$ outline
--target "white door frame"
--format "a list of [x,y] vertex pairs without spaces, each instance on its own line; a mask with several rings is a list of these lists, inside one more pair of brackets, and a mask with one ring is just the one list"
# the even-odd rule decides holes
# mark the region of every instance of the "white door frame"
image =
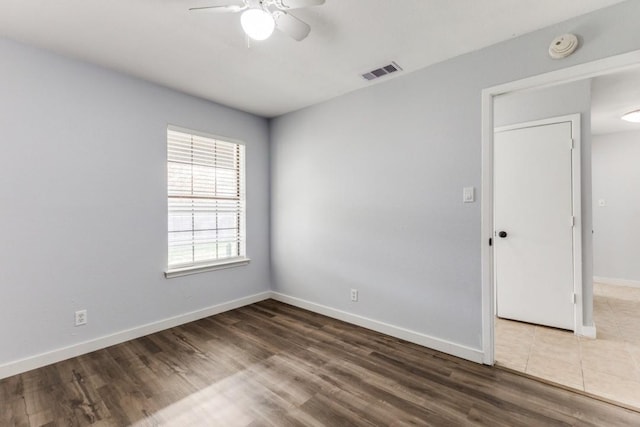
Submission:
[[[482,175],[481,198],[481,257],[482,279],[482,311],[483,363],[494,365],[494,315],[495,311],[494,300],[495,291],[494,286],[493,247],[489,245],[489,240],[493,234],[493,137],[494,130],[493,109],[493,98],[498,95],[528,89],[546,87],[594,77],[616,70],[620,70],[640,64],[640,50],[614,56],[566,68],[508,83],[484,89],[481,96],[482,102]],[[576,332],[581,334],[585,328],[583,315],[582,310],[577,323],[579,328]]]
[[[573,147],[571,155],[572,212],[575,220],[572,232],[573,283],[573,291],[575,296],[574,307],[574,334],[582,335],[583,306],[582,301],[582,228],[581,193],[581,147],[582,143],[581,130],[581,115],[577,113],[567,115],[497,127],[494,132],[504,131],[562,123],[571,123],[571,137],[573,141]],[[493,225],[492,236],[495,244],[495,225]],[[496,267],[496,259],[493,257],[493,266],[494,272]],[[495,275],[493,287],[495,293]]]

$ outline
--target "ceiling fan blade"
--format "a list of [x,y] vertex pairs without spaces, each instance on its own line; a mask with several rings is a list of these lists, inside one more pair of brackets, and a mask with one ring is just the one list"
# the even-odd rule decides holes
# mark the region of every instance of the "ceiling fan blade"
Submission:
[[276,21],[276,28],[280,31],[288,35],[294,39],[300,41],[307,37],[310,31],[310,26],[296,17],[285,12],[279,11],[278,13],[274,13],[274,17]]
[[283,9],[293,9],[302,8],[321,5],[325,3],[325,0],[280,0],[278,7],[281,7]]
[[214,13],[233,13],[240,12],[248,7],[244,5],[222,5],[220,6],[214,6],[198,7],[190,8],[189,11],[201,12]]

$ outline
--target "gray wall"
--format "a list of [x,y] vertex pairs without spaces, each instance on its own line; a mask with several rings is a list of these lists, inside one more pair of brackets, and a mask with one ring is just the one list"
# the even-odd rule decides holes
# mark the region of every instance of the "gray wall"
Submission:
[[[266,120],[83,63],[0,39],[0,125],[3,151],[0,160],[0,224],[2,228],[0,244],[0,360],[2,364],[268,290],[270,286],[268,228],[269,202],[268,124]],[[249,266],[171,279],[163,278],[167,258],[166,129],[168,123],[243,140],[247,146],[247,221]],[[74,310],[88,308],[88,326],[73,327]]]
[[[272,272],[276,291],[478,349],[481,345],[481,322],[480,203],[462,204],[462,187],[481,185],[481,89],[640,48],[640,2],[631,1],[484,49],[341,97],[273,120],[272,130]],[[556,35],[574,31],[582,37],[583,46],[571,57],[561,62],[547,57],[548,44]],[[360,303],[349,302],[349,288],[360,289]]]
[[522,91],[498,96],[494,98],[494,123],[496,127],[576,113],[580,113],[582,124],[581,128],[583,143],[589,142],[586,147],[590,147],[590,135],[591,84],[590,79],[547,87],[542,89]]
[[525,91],[502,95],[494,98],[494,125],[499,126],[514,124],[570,114],[579,113],[581,117],[581,158],[582,238],[583,263],[582,267],[583,281],[582,291],[584,324],[590,327],[593,323],[593,257],[592,212],[591,207],[592,189],[591,178],[592,174],[591,155],[591,83],[588,79],[541,89]]
[[[593,211],[594,233],[594,275],[602,278],[640,281],[640,194],[639,190],[640,174],[640,131],[593,136]],[[606,206],[602,207],[597,203],[601,199],[605,200]]]

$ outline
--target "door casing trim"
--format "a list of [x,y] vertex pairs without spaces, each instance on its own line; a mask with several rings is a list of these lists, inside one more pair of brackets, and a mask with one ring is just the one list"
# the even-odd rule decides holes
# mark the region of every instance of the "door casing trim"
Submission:
[[[482,303],[482,332],[483,364],[494,365],[494,314],[493,255],[493,247],[489,245],[489,240],[492,236],[493,230],[493,109],[494,97],[503,94],[527,89],[547,87],[595,77],[616,70],[622,70],[640,64],[640,50],[629,52],[550,72],[503,84],[483,89],[481,94],[482,126],[481,145],[482,158],[481,205],[481,273]],[[579,322],[582,329],[590,331],[593,325],[584,325],[584,318]],[[583,254],[584,257],[592,254]]]

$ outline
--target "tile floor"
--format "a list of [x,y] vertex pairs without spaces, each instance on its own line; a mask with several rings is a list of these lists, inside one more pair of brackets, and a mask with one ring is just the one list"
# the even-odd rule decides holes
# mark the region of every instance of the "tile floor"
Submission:
[[571,332],[496,318],[496,364],[609,399],[623,403],[640,409],[640,288],[634,288],[594,283],[594,319],[597,331],[597,339],[579,338]]

